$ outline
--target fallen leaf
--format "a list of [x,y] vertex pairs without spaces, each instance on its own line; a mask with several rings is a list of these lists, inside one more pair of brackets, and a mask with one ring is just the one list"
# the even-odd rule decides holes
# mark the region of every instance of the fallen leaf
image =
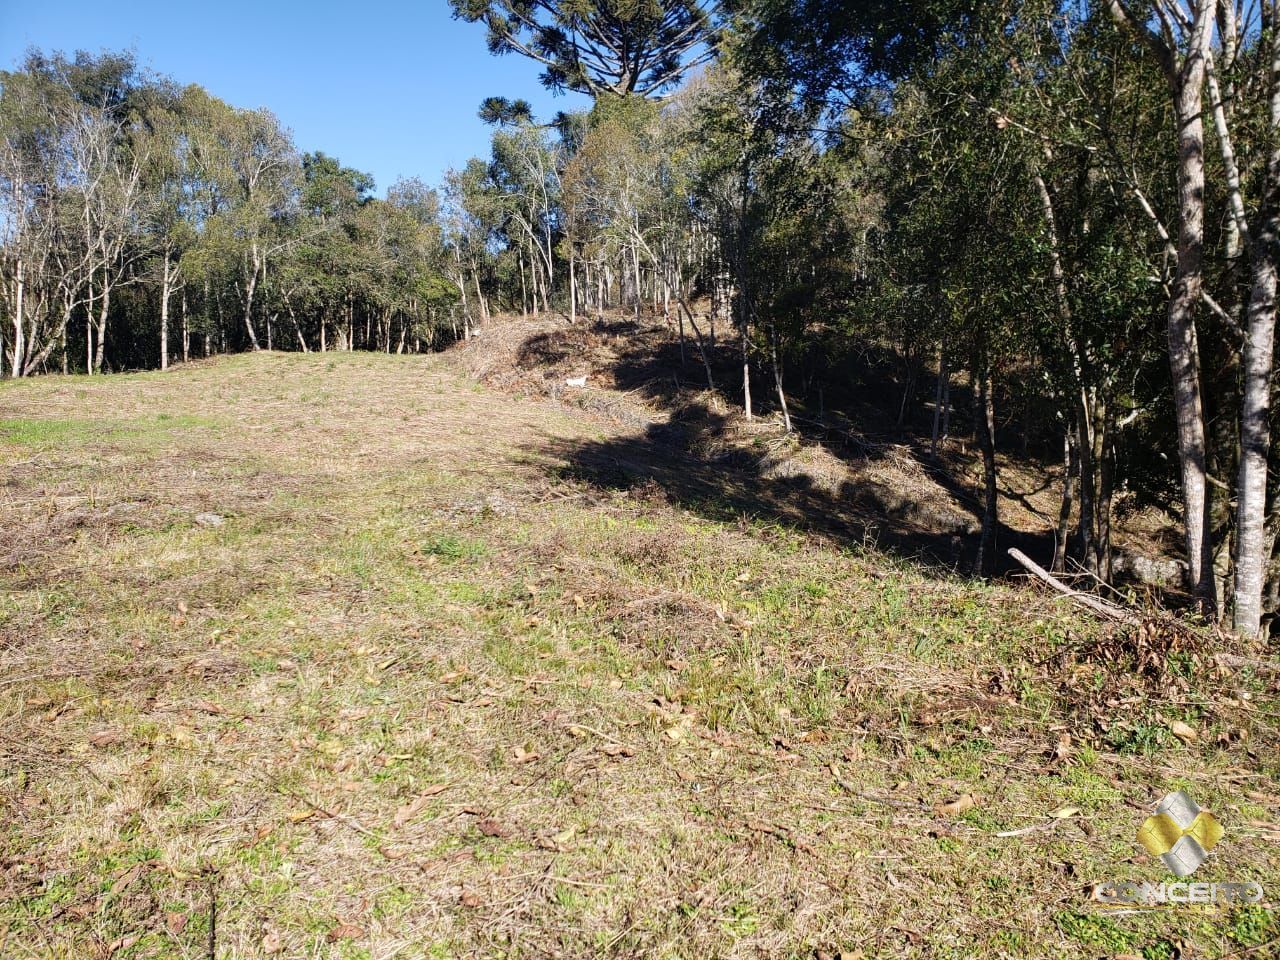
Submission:
[[288,818],[292,823],[301,823],[315,816],[315,810],[308,808],[295,810],[289,813]]
[[329,931],[326,935],[326,941],[330,943],[335,943],[340,940],[349,939],[355,939],[363,936],[365,931],[360,926],[349,923],[340,923]]
[[1062,733],[1059,737],[1056,745],[1054,749],[1054,758],[1060,761],[1066,759],[1069,755],[1071,751],[1072,738],[1069,733]]
[[1080,815],[1081,811],[1080,807],[1067,805],[1059,808],[1051,812],[1048,816],[1058,819],[1064,819],[1074,817]]
[[1179,720],[1175,720],[1170,725],[1170,729],[1173,734],[1185,743],[1191,743],[1198,739],[1198,735],[1196,730],[1184,722]]
[[479,894],[473,891],[465,890],[461,893],[459,902],[464,906],[471,908],[482,906],[483,900]]
[[504,838],[510,836],[510,829],[491,817],[487,817],[477,822],[477,827],[483,835],[489,837]]
[[144,867],[143,863],[138,863],[121,874],[120,874],[112,885],[109,892],[113,895],[118,894],[128,887],[138,879]]
[[612,757],[634,757],[636,750],[632,747],[624,744],[616,743],[601,745],[600,750],[606,755]]
[[132,934],[121,937],[109,944],[107,948],[107,955],[110,956],[122,950],[127,949],[137,943],[141,938],[141,933],[137,934]]
[[521,747],[515,747],[512,757],[515,763],[522,764],[529,763],[538,760],[541,756],[539,752],[535,751],[527,751]]
[[396,828],[402,827],[420,814],[426,808],[431,796],[423,794],[414,798],[397,809],[392,822]]
[[115,730],[104,730],[92,735],[89,739],[89,743],[93,746],[99,748],[105,748],[122,742],[124,738],[120,732]]
[[975,807],[977,803],[972,793],[964,793],[954,800],[938,805],[935,809],[937,813],[947,816],[958,816]]
[[176,936],[182,933],[186,926],[189,920],[189,914],[181,912],[167,912],[165,920],[165,926],[167,931],[171,934]]
[[406,855],[406,851],[395,849],[384,845],[378,847],[378,851],[385,858],[392,861],[401,859]]
[[274,931],[269,931],[264,934],[261,943],[261,948],[264,954],[269,955],[279,953],[283,948],[283,943],[282,939],[278,933]]
[[680,672],[684,670],[688,667],[688,662],[680,659],[669,659],[665,661],[665,665],[674,672]]

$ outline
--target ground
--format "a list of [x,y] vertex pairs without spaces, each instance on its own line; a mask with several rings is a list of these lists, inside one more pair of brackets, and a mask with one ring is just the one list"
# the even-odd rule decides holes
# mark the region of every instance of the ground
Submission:
[[1268,904],[1213,914],[1187,908],[1133,915],[1106,914],[1089,892],[1102,881],[1171,879],[1134,841],[1137,826],[1165,792],[1183,787],[1224,822],[1226,835],[1195,880],[1256,880],[1280,896],[1280,805],[1276,678],[1263,659],[1222,660],[1225,638],[1149,626],[1131,636],[1093,622],[1029,585],[978,583],[844,526],[792,524],[783,492],[658,443],[652,427],[544,396],[483,384],[455,353],[422,358],[354,354],[237,356],[158,373],[0,383],[0,956],[81,958],[418,957],[1260,957],[1276,955],[1280,928]]

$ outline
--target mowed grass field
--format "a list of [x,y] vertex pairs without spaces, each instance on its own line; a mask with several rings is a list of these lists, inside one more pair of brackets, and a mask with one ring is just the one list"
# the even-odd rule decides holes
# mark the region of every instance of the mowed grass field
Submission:
[[[1193,643],[1117,635],[1028,586],[979,584],[707,500],[673,503],[657,485],[596,484],[573,465],[575,448],[606,449],[626,428],[567,407],[490,391],[467,378],[450,357],[257,354],[149,374],[0,383],[0,958],[782,957],[1264,957],[1280,955],[1280,804],[1276,673],[1215,659],[1228,642],[1207,632]],[[1089,899],[1095,882],[1172,879],[1134,841],[1155,800],[1180,787],[1218,815],[1227,834],[1195,880],[1262,882],[1269,902],[1224,913],[1191,908],[1114,916]]]

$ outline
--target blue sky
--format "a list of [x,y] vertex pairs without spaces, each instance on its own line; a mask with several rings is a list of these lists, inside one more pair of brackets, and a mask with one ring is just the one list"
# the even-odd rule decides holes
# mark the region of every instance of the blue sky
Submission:
[[55,51],[132,49],[144,65],[184,83],[195,82],[237,107],[270,107],[294,133],[299,150],[324,150],[348,165],[374,174],[379,194],[397,177],[415,175],[435,184],[447,168],[464,164],[470,155],[486,155],[490,130],[475,117],[480,101],[489,94],[530,99],[539,118],[586,103],[578,96],[553,97],[537,83],[538,66],[519,56],[492,57],[487,52],[482,25],[453,21],[446,0],[363,0],[359,3],[220,0],[216,4],[147,0],[106,3],[101,0],[0,0],[0,65],[13,67],[29,46]]

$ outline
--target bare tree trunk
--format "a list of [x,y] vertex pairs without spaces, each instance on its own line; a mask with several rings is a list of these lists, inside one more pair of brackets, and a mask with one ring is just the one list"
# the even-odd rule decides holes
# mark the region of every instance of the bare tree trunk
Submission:
[[1206,437],[1195,314],[1202,292],[1205,184],[1204,163],[1203,91],[1213,39],[1218,0],[1188,0],[1189,16],[1176,21],[1184,42],[1172,43],[1174,21],[1161,9],[1161,33],[1154,32],[1141,15],[1135,15],[1122,0],[1106,0],[1107,11],[1120,27],[1138,38],[1153,54],[1169,82],[1177,128],[1179,218],[1175,273],[1167,311],[1167,336],[1174,397],[1183,504],[1185,538],[1190,585],[1202,614],[1213,619],[1217,616],[1216,584],[1214,579],[1211,516],[1212,504],[1207,482]]
[[977,416],[979,427],[978,431],[983,461],[984,491],[984,506],[978,557],[978,567],[981,577],[992,577],[995,571],[996,539],[998,520],[997,479],[997,467],[995,455],[995,415],[990,372],[984,364],[975,364],[979,390]]
[[1270,123],[1273,148],[1269,158],[1259,218],[1251,245],[1253,256],[1251,291],[1247,311],[1247,331],[1243,360],[1244,383],[1240,423],[1240,459],[1237,490],[1236,547],[1233,626],[1241,635],[1256,636],[1261,628],[1262,600],[1267,563],[1270,553],[1265,523],[1270,442],[1270,399],[1273,365],[1277,283],[1277,250],[1280,245],[1280,143],[1275,139],[1280,129],[1280,34],[1276,34],[1278,24],[1272,24]]
[[474,263],[472,265],[473,278],[480,318],[482,322],[489,319],[487,307],[481,288],[478,271]]
[[25,345],[24,312],[25,267],[23,258],[19,256],[16,263],[16,291],[15,296],[16,306],[13,320],[14,326],[14,340],[12,354],[12,376],[16,378],[22,375]]
[[571,324],[576,324],[577,308],[576,267],[576,260],[572,243],[571,242],[569,252],[569,282],[570,304],[570,313],[569,320]]
[[918,377],[918,368],[915,344],[909,344],[904,351],[904,357],[906,372],[903,394],[896,422],[897,427],[904,427],[911,401],[914,396]]
[[110,284],[104,272],[102,291],[100,302],[99,316],[96,329],[96,349],[93,368],[95,373],[100,373],[104,362],[106,331],[109,313],[110,297]]
[[944,383],[949,380],[949,358],[945,347],[939,347],[939,369],[935,394],[935,401],[931,435],[930,458],[936,458],[942,419],[942,412],[944,393]]
[[523,252],[518,252],[518,260],[521,289],[521,307],[522,317],[527,319],[529,315],[527,300],[527,292]]
[[1114,457],[1113,442],[1114,414],[1112,410],[1104,406],[1098,417],[1097,433],[1099,438],[1095,448],[1095,462],[1098,475],[1098,486],[1094,504],[1094,552],[1092,566],[1099,578],[1108,583],[1112,577],[1111,530],[1113,488],[1113,465]]
[[951,378],[948,376],[945,381],[943,387],[943,414],[940,440],[949,438],[949,423],[951,410],[950,395]]
[[1055,549],[1051,568],[1053,572],[1062,572],[1065,568],[1065,563],[1073,502],[1077,463],[1076,446],[1073,426],[1068,425],[1063,437],[1063,491],[1055,537]]
[[1204,211],[1204,186],[1203,127],[1200,101],[1203,60],[1198,71],[1188,71],[1177,100],[1179,166],[1178,177],[1180,215],[1177,269],[1168,308],[1168,346],[1173,384],[1184,508],[1184,522],[1191,587],[1203,613],[1211,618],[1217,615],[1211,536],[1211,502],[1206,477],[1206,441],[1195,312],[1202,286]]
[[184,365],[189,361],[190,349],[190,333],[188,317],[188,304],[186,291],[184,282],[181,294],[180,306],[181,314],[181,327],[182,357]]
[[771,322],[769,326],[772,366],[776,390],[783,417],[785,432],[789,434],[792,430],[792,423],[785,394],[776,326]]
[[310,351],[295,311],[292,306],[291,302],[286,298],[286,309],[289,315],[293,325],[300,349],[304,354]]
[[163,256],[162,273],[160,323],[160,367],[162,371],[167,370],[169,365],[168,339],[169,331],[169,306],[171,290],[171,282],[170,265],[171,261],[170,252],[166,246]]
[[257,246],[255,242],[252,248],[252,271],[244,289],[244,312],[243,319],[245,328],[248,334],[252,350],[257,351],[261,350],[252,318],[253,303],[258,281],[259,266]]

